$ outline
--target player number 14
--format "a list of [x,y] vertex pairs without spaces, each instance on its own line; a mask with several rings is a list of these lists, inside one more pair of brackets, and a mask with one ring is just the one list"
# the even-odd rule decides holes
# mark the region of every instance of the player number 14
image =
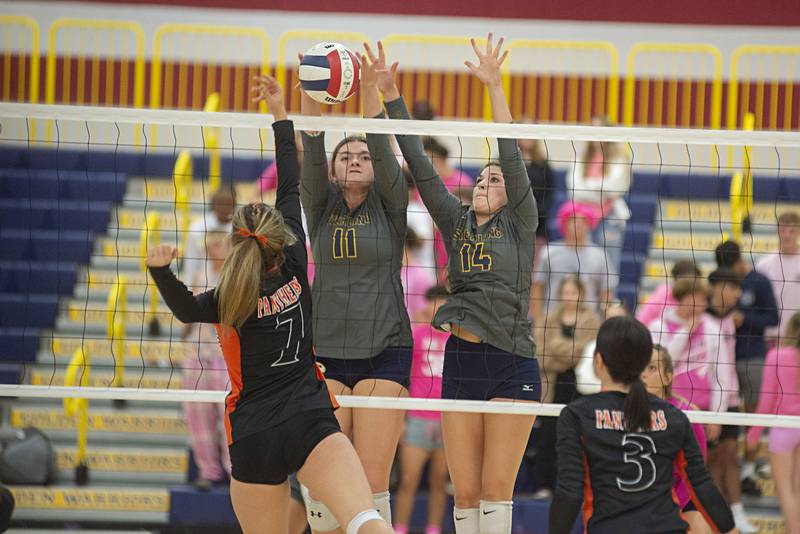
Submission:
[[483,253],[484,245],[483,241],[475,243],[464,243],[460,250],[460,255],[462,272],[469,272],[474,269],[478,269],[482,271],[487,271],[491,270],[492,264],[491,256]]

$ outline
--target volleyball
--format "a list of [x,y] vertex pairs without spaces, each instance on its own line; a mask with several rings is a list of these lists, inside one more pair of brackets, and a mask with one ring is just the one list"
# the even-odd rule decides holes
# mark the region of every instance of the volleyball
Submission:
[[348,99],[354,94],[358,86],[360,69],[358,61],[354,53],[346,47],[338,43],[332,42],[322,42],[309,49],[304,55],[299,68],[299,77],[302,88],[312,99],[325,104],[338,104]]

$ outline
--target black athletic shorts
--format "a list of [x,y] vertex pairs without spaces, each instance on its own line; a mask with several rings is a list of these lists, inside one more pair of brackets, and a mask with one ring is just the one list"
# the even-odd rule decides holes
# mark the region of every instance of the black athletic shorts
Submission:
[[[733,439],[738,440],[740,434],[741,428],[739,425],[722,425],[719,437],[716,443],[709,442],[708,445],[710,446],[714,446],[721,441],[727,439]],[[740,413],[739,407],[732,407],[727,410],[728,413]]]
[[279,485],[286,481],[289,475],[298,471],[304,464],[311,451],[324,439],[341,430],[332,408],[326,408],[307,411],[298,413],[291,419],[277,426],[249,435],[234,442],[229,448],[232,467],[232,478],[240,482],[258,484]]
[[527,358],[504,351],[485,343],[472,343],[451,335],[446,343],[444,360],[442,390],[442,399],[487,400],[502,398],[531,401],[539,401],[541,397],[541,381],[539,367],[536,358]]
[[395,382],[406,388],[409,388],[413,353],[413,347],[387,347],[383,352],[371,358],[359,359],[342,359],[317,356],[316,360],[323,366],[323,373],[327,379],[337,380],[352,390],[359,381],[369,379],[381,379]]

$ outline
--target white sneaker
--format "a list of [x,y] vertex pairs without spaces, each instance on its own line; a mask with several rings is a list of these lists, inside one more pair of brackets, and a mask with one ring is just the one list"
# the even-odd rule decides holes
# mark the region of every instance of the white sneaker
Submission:
[[736,507],[732,507],[732,510],[736,527],[741,534],[757,534],[760,530],[750,522],[748,517],[743,508]]

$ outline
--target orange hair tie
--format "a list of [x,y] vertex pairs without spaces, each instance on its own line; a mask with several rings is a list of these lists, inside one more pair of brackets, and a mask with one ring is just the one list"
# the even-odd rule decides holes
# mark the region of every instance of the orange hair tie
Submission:
[[245,228],[240,228],[238,231],[239,234],[244,237],[247,238],[251,237],[256,239],[262,246],[267,246],[267,242],[268,242],[267,238],[263,234],[259,234],[252,232]]

